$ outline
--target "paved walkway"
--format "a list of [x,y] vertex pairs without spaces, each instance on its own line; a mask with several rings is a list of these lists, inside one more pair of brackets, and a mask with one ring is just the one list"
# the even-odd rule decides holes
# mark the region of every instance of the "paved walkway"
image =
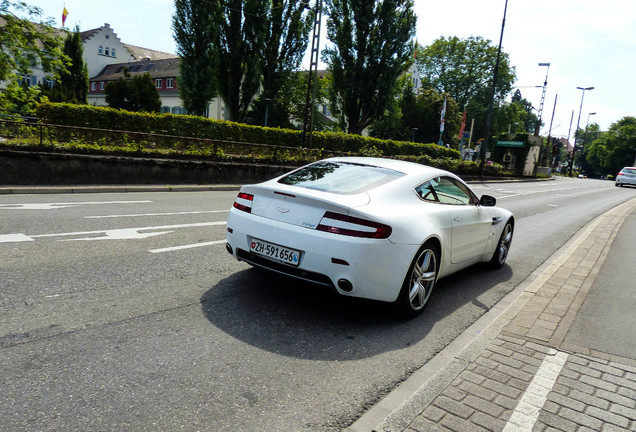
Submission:
[[[616,236],[626,220],[633,234],[636,221],[636,199],[632,199],[592,221],[525,282],[442,352],[349,428],[348,432],[375,431],[379,432],[484,431],[526,432],[569,431],[636,431],[636,360],[563,343],[573,322],[606,259]],[[636,289],[636,281],[632,281],[625,289]],[[636,332],[632,326],[626,326],[625,332]],[[636,266],[633,259],[624,265]]]

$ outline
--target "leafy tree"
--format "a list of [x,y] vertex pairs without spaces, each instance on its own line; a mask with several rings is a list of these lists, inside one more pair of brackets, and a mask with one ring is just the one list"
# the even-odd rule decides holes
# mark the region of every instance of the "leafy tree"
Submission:
[[272,0],[269,10],[268,27],[265,42],[262,46],[262,95],[254,104],[253,111],[250,116],[253,123],[263,124],[266,108],[268,113],[268,126],[283,126],[289,122],[289,111],[285,110],[286,104],[277,97],[282,88],[291,77],[292,71],[298,69],[307,48],[309,34],[314,18],[314,12],[308,12],[309,0],[298,1],[290,0]]
[[[424,87],[431,87],[442,93],[448,93],[461,106],[467,106],[468,118],[475,118],[477,124],[484,124],[491,93],[493,72],[497,55],[498,47],[493,45],[491,41],[480,37],[470,37],[466,39],[461,39],[457,37],[441,37],[426,47],[418,47],[416,59]],[[500,108],[509,93],[516,78],[515,69],[510,64],[509,55],[502,51],[499,67],[498,80],[495,88],[494,115],[492,131],[492,135],[507,131],[510,124],[505,111]]]
[[[447,38],[441,37],[426,47],[418,47],[416,59],[424,87],[431,87],[442,93],[448,93],[455,99],[460,106],[468,105],[474,98],[483,102],[484,96],[489,96],[494,66],[498,48],[489,40],[481,37],[470,37],[464,40],[455,36]],[[496,89],[496,99],[502,101],[511,90],[516,77],[514,67],[510,66],[509,55],[502,52],[499,68],[499,78]]]
[[587,153],[586,159],[592,168],[596,169],[602,174],[610,174],[614,175],[626,166],[633,166],[636,158],[636,117],[627,116],[610,126],[609,131],[601,134],[600,138],[592,142]]
[[83,59],[83,45],[78,27],[76,27],[73,33],[68,34],[64,43],[63,52],[70,60],[68,68],[60,73],[59,84],[66,96],[66,102],[85,104],[87,96],[89,79],[87,66]]
[[454,146],[458,143],[457,136],[461,121],[462,113],[458,105],[449,95],[441,94],[432,89],[425,89],[416,94],[408,74],[401,79],[403,89],[400,97],[390,104],[394,110],[387,110],[382,118],[371,126],[371,135],[379,138],[411,141],[425,143],[438,143],[440,135],[441,112],[446,98],[445,126],[442,136],[442,141]]
[[28,86],[19,84],[15,81],[11,81],[6,88],[0,94],[0,112],[24,115],[34,115],[38,103],[39,103],[48,99],[42,92],[39,86]]
[[413,0],[383,0],[377,1],[327,0],[329,18],[327,22],[327,34],[334,46],[323,51],[323,60],[328,64],[333,76],[333,85],[331,93],[332,109],[338,116],[341,128],[347,132],[359,134],[377,118],[382,115],[398,91],[397,84],[398,77],[408,69],[413,53],[413,45],[411,41],[415,33],[416,17],[413,13]]
[[[279,117],[274,120],[278,126],[286,128],[298,129],[302,129],[305,111],[306,94],[309,74],[305,71],[298,71],[292,73],[279,90],[274,100],[278,109],[272,113]],[[326,106],[328,102],[327,95],[327,89],[330,84],[331,75],[327,74],[322,76],[317,80],[316,91],[316,97],[314,109],[314,130],[318,131],[333,130],[333,125],[325,113],[319,111],[319,107]]]
[[267,27],[268,21],[266,17],[271,0],[227,0],[223,4],[214,21],[215,31],[218,36],[214,45],[217,51],[218,61],[219,92],[225,103],[230,121],[242,121],[245,116],[260,85],[262,69],[262,60],[259,55],[262,51],[262,47],[266,42]]
[[188,112],[194,115],[205,116],[207,111],[209,100],[217,94],[217,88],[216,69],[218,65],[217,54],[214,47],[218,37],[218,31],[214,20],[218,20],[220,7],[218,0],[199,1],[195,0],[175,0],[175,12],[172,19],[172,26],[178,54],[180,58],[180,71],[179,82],[180,96]]
[[105,90],[105,98],[110,107],[132,111],[159,112],[161,107],[161,101],[156,88],[149,74],[137,75],[131,79],[127,69],[124,69],[124,76],[117,80],[107,84]]
[[34,65],[40,65],[44,71],[57,77],[59,71],[64,69],[68,58],[62,54],[60,41],[55,30],[52,26],[52,19],[43,20],[41,9],[29,5],[25,2],[21,1],[0,0],[0,82],[31,74]]

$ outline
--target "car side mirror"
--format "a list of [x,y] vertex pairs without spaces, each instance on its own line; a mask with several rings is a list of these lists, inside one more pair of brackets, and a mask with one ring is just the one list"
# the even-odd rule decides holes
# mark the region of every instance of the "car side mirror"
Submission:
[[480,204],[483,206],[489,206],[487,207],[495,206],[496,204],[496,198],[493,197],[489,195],[482,195],[480,199]]

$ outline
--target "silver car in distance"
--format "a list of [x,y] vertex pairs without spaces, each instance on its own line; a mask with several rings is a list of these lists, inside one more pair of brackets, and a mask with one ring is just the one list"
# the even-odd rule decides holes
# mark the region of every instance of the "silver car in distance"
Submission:
[[315,162],[263,183],[242,187],[228,215],[226,239],[228,252],[238,259],[254,266],[306,281],[331,287],[342,295],[393,302],[401,313],[410,316],[418,315],[426,304],[438,279],[480,262],[488,262],[494,268],[503,267],[513,238],[514,218],[512,212],[495,206],[496,199],[486,194],[480,198],[457,176],[449,172],[423,165],[391,159],[356,157],[338,157]]

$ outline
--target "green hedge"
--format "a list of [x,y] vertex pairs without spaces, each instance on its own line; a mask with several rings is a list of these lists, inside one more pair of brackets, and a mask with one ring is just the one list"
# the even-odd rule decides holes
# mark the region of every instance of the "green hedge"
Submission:
[[[38,106],[37,115],[42,123],[59,125],[158,134],[152,137],[101,131],[85,131],[57,128],[52,131],[49,140],[70,141],[78,139],[94,142],[136,143],[141,147],[183,149],[208,147],[214,144],[210,141],[261,144],[298,148],[302,146],[302,132],[293,130],[261,127],[191,116],[164,114],[137,113],[109,108],[83,105],[44,103]],[[313,132],[313,147],[326,151],[349,152],[360,154],[391,156],[403,155],[418,156],[428,156],[434,159],[440,158],[459,159],[459,151],[434,144],[424,144],[385,140],[340,133],[327,133]],[[182,140],[165,136],[200,138],[203,141]],[[239,148],[229,148],[227,143],[223,143],[223,151],[230,152]],[[258,151],[256,147],[248,150],[250,152]]]

